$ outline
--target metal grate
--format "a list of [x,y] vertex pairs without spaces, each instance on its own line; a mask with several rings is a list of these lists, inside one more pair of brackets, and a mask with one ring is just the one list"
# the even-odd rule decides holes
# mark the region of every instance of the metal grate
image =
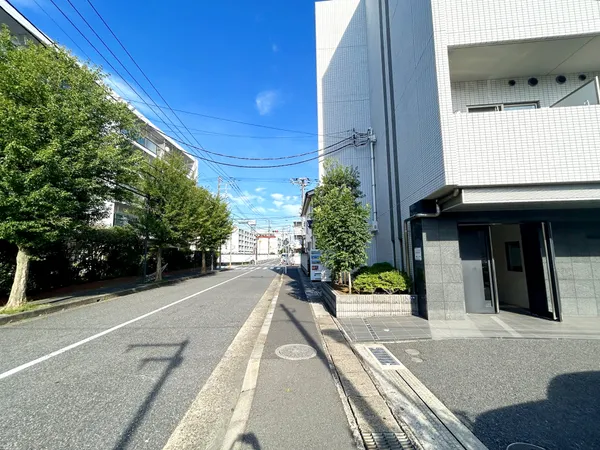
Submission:
[[367,450],[414,450],[414,447],[404,432],[392,433],[394,432],[377,432],[373,433],[367,433],[363,434],[363,438]]
[[399,362],[386,348],[382,346],[376,347],[369,347],[369,350],[377,360],[383,368],[395,368],[401,366]]
[[379,339],[378,335],[377,334],[374,330],[371,324],[363,318],[363,320],[362,318],[363,323],[369,332],[371,336],[374,341],[378,341]]

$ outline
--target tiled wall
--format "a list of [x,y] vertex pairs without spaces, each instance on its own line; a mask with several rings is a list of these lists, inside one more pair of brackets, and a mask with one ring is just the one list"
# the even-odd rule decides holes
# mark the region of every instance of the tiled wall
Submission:
[[482,0],[433,0],[434,3],[443,4],[446,11],[444,21],[447,31],[449,45],[458,45],[537,38],[542,37],[596,33],[600,26],[600,3],[596,0],[502,0],[498,1]]
[[581,81],[577,78],[581,73],[563,74],[568,80],[563,84],[557,84],[556,75],[544,76],[537,76],[539,84],[533,88],[526,83],[529,77],[519,78],[511,78],[516,81],[515,86],[508,86],[508,79],[456,82],[452,83],[452,96],[453,112],[467,112],[467,106],[500,103],[529,102],[539,102],[539,106],[543,108],[550,106],[591,80],[594,76],[599,76],[600,72],[587,73],[587,80]]
[[427,316],[429,320],[452,320],[465,318],[465,299],[462,268],[459,250],[458,232],[457,221],[449,219],[422,219],[423,243],[423,259],[425,270]]
[[[354,129],[359,132],[366,132],[371,125],[369,90],[369,76],[365,0],[332,0],[315,3],[316,18],[317,94],[319,148],[323,149],[351,135],[348,131]],[[332,154],[326,158],[338,161],[344,165],[358,168],[360,175],[361,189],[365,195],[363,202],[372,205],[370,148],[366,145],[359,147],[351,147]],[[368,250],[369,262],[377,262],[376,245],[370,245]],[[324,175],[322,162],[319,169],[320,176]]]
[[558,222],[552,222],[556,262],[556,266],[561,302],[562,313],[564,317],[574,316],[595,317],[600,316],[600,222],[594,223],[582,223],[578,224]]
[[395,108],[400,172],[397,180],[400,184],[400,198],[403,218],[407,218],[410,205],[444,185],[444,162],[436,70],[436,63],[431,5],[429,0],[390,0],[392,56],[394,72]]

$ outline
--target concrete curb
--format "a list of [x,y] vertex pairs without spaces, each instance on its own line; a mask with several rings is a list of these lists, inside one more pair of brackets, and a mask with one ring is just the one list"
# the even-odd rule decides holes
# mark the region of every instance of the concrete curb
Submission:
[[58,304],[34,310],[4,316],[0,316],[0,326],[19,321],[46,315],[77,307],[104,301],[119,297],[149,290],[159,287],[172,285],[187,280],[215,274],[217,271],[209,271],[203,274],[195,274],[189,276],[155,282],[106,294],[80,299],[73,299],[57,302]]

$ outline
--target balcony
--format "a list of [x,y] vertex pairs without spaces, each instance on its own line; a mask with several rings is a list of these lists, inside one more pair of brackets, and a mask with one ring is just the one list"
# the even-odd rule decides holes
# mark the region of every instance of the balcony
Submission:
[[445,152],[446,183],[450,185],[473,186],[600,182],[600,105],[561,107],[559,103],[556,107],[498,112],[468,113],[456,113],[450,117],[449,129],[452,133],[449,146]]

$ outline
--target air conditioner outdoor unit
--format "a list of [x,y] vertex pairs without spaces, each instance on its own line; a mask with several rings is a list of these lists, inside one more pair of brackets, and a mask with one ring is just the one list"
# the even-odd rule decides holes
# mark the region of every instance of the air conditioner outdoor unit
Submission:
[[375,220],[375,222],[372,222],[371,227],[371,231],[374,232],[378,232],[378,224]]

